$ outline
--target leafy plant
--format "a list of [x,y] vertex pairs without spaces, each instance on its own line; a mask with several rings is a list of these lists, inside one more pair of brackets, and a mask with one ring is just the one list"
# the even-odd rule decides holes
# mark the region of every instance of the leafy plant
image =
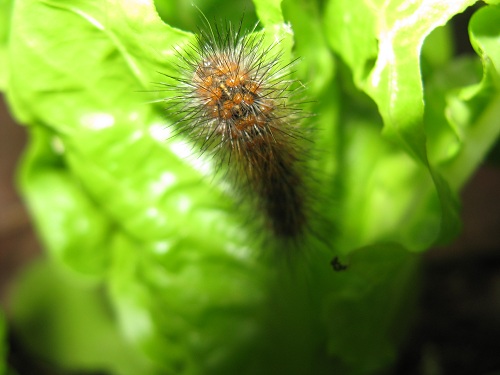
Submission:
[[5,336],[6,332],[6,325],[3,313],[2,314],[0,310],[0,375],[2,375],[6,374],[7,369],[6,364],[6,355],[7,351],[6,344],[6,340]]
[[[66,368],[107,368],[111,373],[126,374],[129,359],[143,374],[312,373],[374,374],[391,366],[412,314],[418,253],[455,237],[460,227],[457,193],[477,167],[499,134],[500,98],[498,67],[500,63],[500,9],[496,0],[490,0],[474,14],[469,27],[470,40],[482,63],[475,57],[455,57],[449,19],[478,2],[474,0],[366,1],[329,0],[323,2],[254,0],[256,14],[266,38],[279,37],[287,59],[301,57],[295,75],[305,83],[312,102],[307,110],[314,112],[316,153],[311,163],[321,172],[322,186],[336,204],[324,204],[322,214],[337,219],[337,229],[325,228],[323,236],[335,236],[336,248],[329,253],[306,244],[307,258],[293,271],[285,264],[263,261],[258,256],[263,250],[234,213],[236,209],[221,181],[210,176],[180,138],[169,139],[167,132],[171,113],[152,101],[151,83],[174,71],[174,49],[193,41],[193,33],[180,30],[200,15],[193,6],[177,17],[175,2],[157,2],[164,18],[180,24],[178,29],[163,22],[151,1],[3,0],[0,10],[0,85],[16,118],[29,129],[30,141],[19,170],[19,184],[51,261],[35,277],[28,273],[14,297],[14,321],[39,353]],[[199,5],[210,20],[223,13],[237,23],[243,11],[216,0]],[[66,354],[101,345],[105,331],[115,344],[117,355],[104,361],[105,351],[91,351],[85,360]],[[335,254],[347,258],[350,265],[348,272],[334,273],[328,264]],[[37,338],[27,327],[41,316],[48,316],[53,328],[39,331]],[[82,321],[80,308],[109,304],[113,308],[90,308]],[[57,290],[58,299],[39,299]],[[133,343],[135,349],[125,348],[123,340]],[[246,21],[255,17],[248,7]],[[109,327],[118,323],[118,332]]]

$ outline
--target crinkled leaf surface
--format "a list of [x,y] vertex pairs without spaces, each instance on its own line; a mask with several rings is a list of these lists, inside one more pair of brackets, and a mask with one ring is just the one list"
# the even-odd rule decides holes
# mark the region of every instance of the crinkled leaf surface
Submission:
[[[166,121],[159,108],[146,104],[152,94],[140,93],[160,76],[157,71],[169,72],[174,46],[181,46],[190,39],[190,35],[163,25],[150,2],[110,2],[21,1],[15,3],[9,49],[10,76],[7,93],[12,107],[20,120],[33,126],[31,143],[20,175],[21,185],[36,219],[39,231],[52,255],[72,268],[100,277],[105,277],[117,306],[127,306],[120,312],[124,317],[137,312],[150,317],[149,326],[132,336],[139,342],[150,340],[156,348],[153,355],[168,368],[177,366],[177,356],[166,357],[157,349],[165,345],[178,345],[177,352],[184,352],[182,359],[190,358],[194,373],[199,373],[197,367],[206,365],[207,358],[199,358],[194,350],[199,340],[178,333],[184,327],[196,327],[196,320],[185,326],[162,321],[207,319],[200,325],[212,330],[207,336],[216,343],[229,342],[227,332],[231,326],[235,339],[247,331],[245,319],[220,322],[224,330],[214,330],[211,322],[219,316],[208,314],[207,309],[217,306],[229,315],[240,309],[251,318],[251,310],[242,309],[246,305],[259,306],[255,299],[264,289],[259,287],[259,265],[252,263],[247,252],[239,241],[239,229],[229,217],[229,208],[220,191],[202,177],[210,166],[190,157],[191,149],[181,141],[166,142]],[[182,304],[181,291],[192,287],[192,299],[198,300],[198,311],[187,316],[193,304]],[[177,287],[177,294],[163,293],[165,299],[153,299],[166,281]],[[240,268],[251,268],[241,277],[242,285],[229,276]],[[205,345],[199,351],[209,352],[221,345]],[[234,292],[236,286],[247,293],[236,299]],[[140,330],[136,323],[124,321],[128,329]],[[163,255],[167,264],[154,264]],[[180,310],[168,309],[169,304],[179,305]],[[117,265],[130,264],[128,268]]]
[[[448,120],[455,132],[460,146],[453,158],[443,166],[443,173],[453,185],[458,187],[462,186],[471,175],[483,159],[486,153],[498,137],[500,133],[499,119],[500,114],[500,30],[496,26],[500,21],[500,6],[489,6],[481,9],[474,14],[470,22],[469,29],[470,39],[475,50],[481,58],[483,67],[483,76],[480,83],[455,90],[446,97],[447,105],[446,115]],[[465,70],[462,74],[466,74]]]
[[[12,16],[1,15],[11,26],[0,33],[8,74],[0,73],[11,108],[19,120],[28,126],[31,138],[19,175],[21,188],[49,253],[57,263],[90,276],[104,285],[124,335],[151,358],[161,373],[188,374],[293,374],[320,373],[369,374],[385,370],[397,355],[397,345],[410,318],[416,259],[408,250],[424,250],[437,241],[453,237],[458,226],[455,193],[473,171],[497,135],[498,89],[498,7],[488,6],[478,12],[470,24],[471,40],[483,61],[484,75],[479,84],[481,67],[472,59],[454,61],[452,51],[441,49],[437,56],[431,51],[451,42],[445,28],[435,32],[422,49],[426,36],[474,1],[366,1],[328,0],[324,12],[315,2],[254,0],[266,41],[280,40],[286,63],[300,57],[293,67],[297,76],[307,84],[311,102],[303,105],[316,115],[312,121],[316,148],[310,162],[332,204],[321,204],[320,213],[338,218],[338,252],[352,253],[349,271],[336,275],[328,264],[333,254],[316,251],[314,243],[309,244],[307,257],[295,268],[261,260],[260,250],[251,230],[241,224],[243,207],[235,208],[233,196],[214,175],[211,160],[196,156],[181,137],[169,138],[170,112],[154,102],[163,96],[152,83],[167,79],[159,73],[174,74],[175,53],[194,41],[194,35],[163,24],[151,1],[18,0],[14,4]],[[56,302],[43,305],[45,314],[62,314]],[[197,9],[191,6],[189,14],[178,18],[194,19]],[[334,232],[329,226],[322,235],[330,238]],[[27,293],[26,305],[37,293]],[[64,329],[71,330],[71,313]],[[332,50],[342,59],[337,64]]]
[[[386,2],[358,0],[354,3],[346,1],[330,1],[327,10],[327,28],[330,43],[351,70],[356,86],[370,96],[377,105],[382,121],[383,137],[378,136],[380,129],[373,128],[373,121],[361,126],[356,119],[348,129],[348,150],[346,174],[347,188],[344,215],[346,226],[361,228],[361,232],[347,238],[343,246],[350,247],[354,241],[362,245],[378,239],[388,239],[396,241],[413,250],[424,250],[434,243],[454,238],[459,228],[458,209],[455,194],[458,187],[454,182],[443,177],[432,156],[440,150],[456,148],[456,140],[451,137],[436,141],[434,128],[443,126],[451,129],[452,125],[425,116],[420,54],[424,40],[436,27],[443,25],[453,16],[476,2],[471,0],[456,1],[424,0],[414,2],[399,0]],[[404,184],[412,189],[400,189]],[[437,110],[444,114],[445,107]],[[352,168],[355,163],[362,168]],[[484,151],[489,145],[482,145]],[[371,130],[366,131],[366,124]]]

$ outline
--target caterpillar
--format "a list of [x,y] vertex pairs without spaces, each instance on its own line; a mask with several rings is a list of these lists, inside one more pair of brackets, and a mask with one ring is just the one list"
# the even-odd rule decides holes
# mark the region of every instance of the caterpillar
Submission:
[[177,75],[165,75],[172,83],[159,83],[173,95],[163,99],[169,114],[175,117],[174,134],[183,134],[194,144],[198,145],[200,154],[210,152],[221,168],[225,168],[232,184],[247,197],[263,219],[264,224],[274,238],[290,243],[300,240],[308,231],[310,215],[305,177],[307,170],[304,161],[310,141],[300,124],[303,119],[309,116],[302,108],[297,94],[302,92],[304,87],[300,82],[291,78],[291,66],[297,62],[282,63],[283,52],[279,49],[279,40],[266,46],[263,33],[255,33],[255,28],[248,33],[242,32],[242,22],[236,28],[229,22],[211,27],[207,20],[205,28],[200,29],[194,42],[183,50],[178,49]]

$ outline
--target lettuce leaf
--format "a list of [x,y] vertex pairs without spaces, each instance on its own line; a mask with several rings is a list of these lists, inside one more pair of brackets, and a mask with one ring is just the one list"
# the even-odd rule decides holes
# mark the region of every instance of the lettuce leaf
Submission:
[[[181,137],[171,138],[168,126],[175,116],[157,102],[164,93],[154,91],[154,83],[175,71],[175,48],[183,48],[194,41],[194,34],[163,23],[152,1],[20,0],[1,4],[0,42],[0,85],[15,116],[30,132],[30,142],[19,169],[19,185],[55,269],[81,273],[103,287],[124,337],[155,364],[142,373],[209,374],[254,373],[319,373],[370,374],[387,369],[396,358],[398,345],[411,319],[418,259],[414,253],[454,238],[460,228],[458,192],[498,137],[499,85],[499,7],[491,4],[478,10],[470,22],[470,39],[482,62],[476,57],[457,59],[449,47],[453,41],[447,22],[476,0],[365,1],[331,0],[324,2],[254,0],[255,11],[266,40],[280,39],[285,63],[299,57],[294,74],[307,85],[307,110],[313,112],[315,150],[309,161],[319,181],[328,203],[322,205],[320,214],[337,222],[337,228],[322,228],[320,235],[335,240],[335,249],[325,249],[314,242],[306,243],[307,253],[293,268],[287,262],[263,261],[261,243],[240,218],[246,214],[219,178],[210,159],[194,155],[189,144]],[[328,264],[333,256],[339,254],[349,259],[349,270],[336,275]],[[35,301],[36,283],[30,283],[19,306]],[[233,12],[221,1],[206,2],[204,10]],[[58,301],[33,310],[60,316]],[[201,18],[198,10],[191,6],[176,22]],[[88,302],[88,294],[76,288],[59,292]],[[76,315],[60,321],[65,330],[78,330]],[[45,353],[55,362],[68,359],[55,347]],[[88,330],[93,330],[100,310],[89,310]],[[172,2],[158,4],[166,18],[172,17]],[[122,373],[119,366],[108,366],[116,373]],[[205,13],[210,21],[217,14]],[[77,334],[68,340],[81,340]],[[74,366],[87,366],[75,360]]]

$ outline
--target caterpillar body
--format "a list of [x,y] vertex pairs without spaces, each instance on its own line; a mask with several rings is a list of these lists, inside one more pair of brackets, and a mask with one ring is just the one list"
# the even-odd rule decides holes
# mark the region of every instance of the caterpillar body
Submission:
[[257,209],[272,237],[289,243],[298,241],[307,233],[310,214],[304,175],[308,172],[303,159],[310,143],[299,123],[308,115],[302,111],[297,95],[304,88],[299,82],[291,78],[290,64],[283,64],[278,42],[265,46],[263,34],[253,31],[244,35],[241,26],[234,28],[230,23],[200,30],[195,43],[191,44],[186,52],[178,50],[178,75],[168,77],[175,83],[162,83],[166,90],[171,91],[173,95],[165,99],[168,111],[178,117],[173,125],[176,133],[187,135],[199,148],[201,153],[212,152],[221,167],[226,169],[231,181]]

